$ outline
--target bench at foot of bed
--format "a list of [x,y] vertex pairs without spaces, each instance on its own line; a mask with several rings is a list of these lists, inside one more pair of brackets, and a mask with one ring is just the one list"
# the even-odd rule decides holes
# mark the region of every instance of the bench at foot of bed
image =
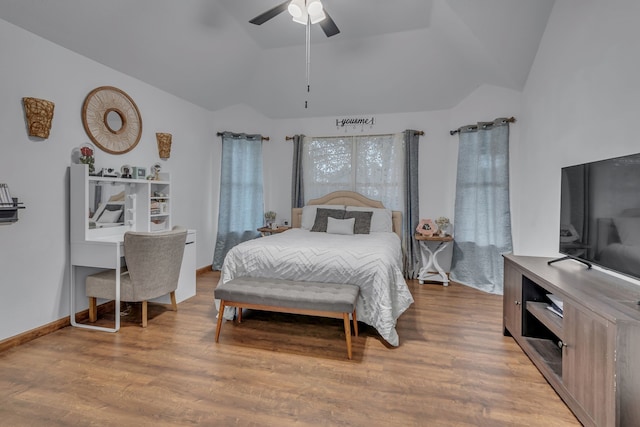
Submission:
[[309,282],[299,282],[287,280],[246,277],[238,277],[225,283],[220,283],[214,291],[215,298],[220,300],[220,309],[218,315],[215,339],[218,343],[225,306],[238,307],[238,322],[241,322],[242,308],[335,318],[343,318],[346,338],[348,359],[352,359],[351,338],[351,331],[349,313],[353,316],[354,328],[354,335],[358,336],[356,309],[356,302],[359,292],[358,285],[331,283]]

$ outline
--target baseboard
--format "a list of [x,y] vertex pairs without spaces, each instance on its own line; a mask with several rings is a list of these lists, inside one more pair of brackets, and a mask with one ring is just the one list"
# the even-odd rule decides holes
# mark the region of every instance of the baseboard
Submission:
[[[70,316],[65,317],[9,338],[0,341],[0,352],[2,352],[33,340],[40,337],[51,333],[63,328],[71,325]],[[114,307],[114,301],[110,301],[98,306],[98,315],[108,311],[113,311]],[[89,315],[88,308],[76,314],[77,321],[81,322],[89,319]]]
[[[9,338],[0,341],[0,352],[7,350],[58,330],[71,325],[70,316],[60,319]],[[98,306],[98,315],[110,310],[113,311],[114,303],[112,300]],[[78,322],[86,321],[89,317],[88,309],[77,313],[76,318]],[[209,265],[196,270],[196,276],[212,270],[212,265]]]
[[203,274],[203,273],[212,271],[212,265],[208,265],[208,266],[203,267],[196,270],[196,275],[198,275]]

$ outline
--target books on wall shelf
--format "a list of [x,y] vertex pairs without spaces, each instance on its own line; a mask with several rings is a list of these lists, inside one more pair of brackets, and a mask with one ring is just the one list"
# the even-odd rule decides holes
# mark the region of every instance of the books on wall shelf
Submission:
[[547,298],[549,299],[550,303],[547,307],[547,309],[548,309],[557,315],[561,317],[563,317],[563,301],[555,295],[553,294],[547,294]]
[[11,196],[11,194],[8,185],[4,183],[0,183],[0,207],[3,207],[14,206],[14,202]]

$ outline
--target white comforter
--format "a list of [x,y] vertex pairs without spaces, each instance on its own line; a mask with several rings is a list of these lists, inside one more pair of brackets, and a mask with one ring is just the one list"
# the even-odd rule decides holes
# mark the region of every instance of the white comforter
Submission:
[[[399,345],[398,335],[395,328],[397,319],[413,302],[413,298],[404,279],[402,272],[402,258],[400,240],[395,233],[373,233],[366,235],[341,235],[313,232],[300,229],[293,229],[286,232],[256,239],[239,244],[229,251],[223,264],[220,281],[226,282],[240,276],[274,278],[280,278],[290,280],[357,284],[360,288],[360,295],[356,307],[358,320],[374,327],[387,342],[395,347]],[[231,313],[225,312],[225,318],[229,318]]]

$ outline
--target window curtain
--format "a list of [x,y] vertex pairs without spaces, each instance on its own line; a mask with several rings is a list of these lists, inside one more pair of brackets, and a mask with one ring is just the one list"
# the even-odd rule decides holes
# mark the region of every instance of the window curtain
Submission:
[[459,128],[459,146],[454,221],[456,230],[452,261],[451,280],[491,293],[503,294],[503,261],[502,254],[512,252],[512,241],[509,196],[509,130],[508,119],[499,118],[494,121]]
[[292,208],[300,208],[304,206],[304,185],[302,161],[303,155],[303,145],[304,135],[293,135],[293,154],[292,177],[292,187],[291,194]]
[[416,279],[420,268],[420,249],[418,243],[413,237],[416,229],[419,223],[419,182],[418,175],[419,169],[418,165],[419,141],[420,132],[413,130],[406,130],[404,133],[404,144],[405,148],[404,163],[404,214],[403,218],[404,264],[404,273],[406,278],[411,279]]
[[225,131],[222,135],[222,147],[220,193],[218,221],[218,229],[212,266],[212,270],[220,270],[227,252],[237,244],[254,238],[258,236],[257,228],[263,226],[264,218],[262,143],[262,135],[235,134]]

